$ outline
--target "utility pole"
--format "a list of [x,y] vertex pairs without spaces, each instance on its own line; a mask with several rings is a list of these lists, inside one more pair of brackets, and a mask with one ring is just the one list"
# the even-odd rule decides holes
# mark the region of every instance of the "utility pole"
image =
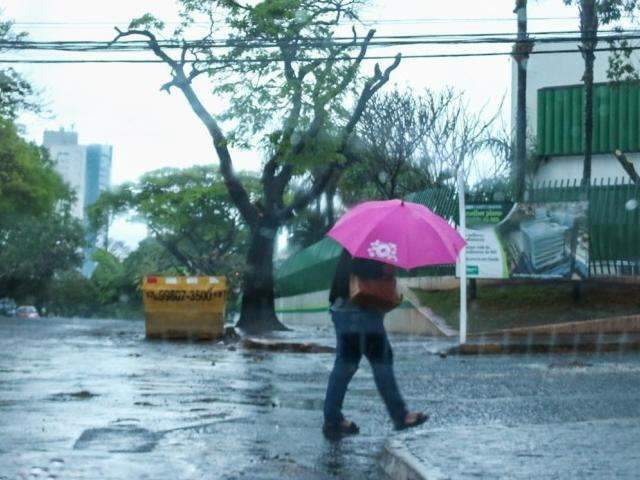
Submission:
[[517,24],[518,30],[517,43],[514,45],[512,55],[517,64],[517,94],[515,160],[514,170],[515,176],[515,190],[516,200],[520,201],[524,200],[526,165],[527,158],[526,135],[527,128],[526,121],[526,102],[527,80],[527,64],[532,48],[532,44],[528,42],[527,21],[527,0],[516,0],[515,8],[514,12],[517,16]]
[[595,51],[598,41],[597,37],[598,33],[599,23],[596,0],[580,0],[579,6],[580,18],[581,42],[580,48],[584,61],[585,68],[583,77],[584,89],[584,123],[583,127],[584,137],[584,153],[583,176],[582,183],[584,187],[588,187],[591,182],[592,158],[593,116],[594,71]]
[[[460,301],[459,324],[459,344],[465,344],[467,340],[467,318],[468,314],[467,309],[467,274],[466,251],[466,247],[464,247],[459,254],[458,263],[460,279]],[[465,191],[465,182],[464,165],[462,161],[458,171],[457,188],[459,203],[459,222],[458,229],[461,236],[466,240],[466,214]]]

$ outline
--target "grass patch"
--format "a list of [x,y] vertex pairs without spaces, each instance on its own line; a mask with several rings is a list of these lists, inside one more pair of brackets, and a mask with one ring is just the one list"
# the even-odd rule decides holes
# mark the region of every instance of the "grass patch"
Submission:
[[[581,298],[576,301],[573,297],[573,285],[567,282],[555,283],[484,285],[478,286],[477,299],[468,303],[468,332],[473,333],[489,332],[500,329],[521,327],[595,319],[627,315],[640,314],[640,286],[589,282],[582,285]],[[415,291],[421,302],[443,318],[453,328],[459,328],[459,290],[439,291],[425,291],[416,289]]]

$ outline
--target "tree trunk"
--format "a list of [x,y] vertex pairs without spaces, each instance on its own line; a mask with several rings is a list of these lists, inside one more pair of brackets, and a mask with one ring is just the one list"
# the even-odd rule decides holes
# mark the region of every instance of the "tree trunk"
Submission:
[[274,292],[273,261],[278,224],[262,219],[252,230],[250,244],[247,256],[247,271],[244,276],[243,282],[240,318],[236,326],[245,333],[256,334],[276,330],[286,330],[285,326],[279,321],[275,313]]
[[614,151],[614,155],[622,167],[629,176],[632,182],[637,185],[640,185],[640,176],[637,172],[634,165],[621,150],[617,149]]

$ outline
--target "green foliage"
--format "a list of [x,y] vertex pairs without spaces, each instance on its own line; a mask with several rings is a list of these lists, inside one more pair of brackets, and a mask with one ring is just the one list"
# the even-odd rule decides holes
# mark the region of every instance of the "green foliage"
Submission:
[[149,13],[145,13],[145,14],[131,21],[128,28],[131,29],[146,29],[154,31],[164,29],[165,24],[153,15]]
[[47,283],[57,272],[80,266],[82,260],[81,249],[84,242],[84,232],[80,222],[71,215],[68,206],[63,210],[40,216],[28,215],[5,216],[0,223],[0,290],[6,295],[19,297],[31,294],[42,300]]
[[11,68],[0,70],[0,116],[7,118],[15,118],[21,110],[39,111],[39,108],[33,100],[34,92],[30,84],[17,72]]
[[512,201],[515,199],[514,187],[513,180],[506,176],[490,178],[484,179],[476,184],[467,192],[468,202],[477,203],[484,203]]
[[363,201],[374,200],[385,200],[395,198],[403,198],[412,193],[441,184],[437,180],[431,179],[427,170],[409,160],[398,170],[395,180],[396,184],[392,194],[388,187],[390,183],[388,174],[379,166],[379,160],[372,156],[366,156],[363,162],[348,170],[340,181],[339,188],[341,199],[348,207]]
[[[595,10],[598,16],[600,25],[609,25],[619,21],[626,15],[633,15],[639,6],[638,0],[592,0],[595,6]],[[564,5],[576,5],[581,9],[588,0],[563,0]]]
[[[595,7],[596,20],[594,36],[600,26],[614,27],[613,30],[619,33],[623,30],[620,23],[626,15],[636,21],[640,12],[640,0],[591,0]],[[608,40],[609,48],[615,49],[610,54],[608,59],[609,65],[607,71],[607,77],[613,81],[633,81],[639,78],[636,66],[631,61],[632,46],[628,40]],[[584,11],[588,11],[585,6],[589,0],[562,0],[565,5],[577,5],[581,12],[581,18]],[[588,24],[581,21],[581,29],[585,30]]]
[[[210,248],[201,247],[189,236],[202,221],[185,231],[175,228],[180,222],[172,221],[172,229],[151,228],[157,240],[192,271],[231,271],[233,277],[244,271],[242,312],[239,323],[246,331],[279,328],[273,305],[272,252],[277,230],[324,193],[340,172],[358,159],[351,149],[354,129],[367,102],[389,79],[390,74],[400,63],[400,55],[384,69],[377,64],[367,79],[360,77],[360,67],[374,33],[372,29],[363,37],[354,32],[350,40],[334,38],[344,19],[353,20],[364,0],[267,0],[247,2],[231,0],[180,0],[182,24],[174,32],[173,43],[182,49],[177,53],[151,31],[128,31],[119,35],[137,35],[148,41],[155,55],[171,67],[171,78],[162,88],[169,92],[173,88],[181,90],[190,106],[210,135],[231,201],[239,213],[234,220],[234,225],[247,224],[237,234],[219,218],[214,222],[236,238],[229,245],[247,251],[246,262],[232,267],[225,236],[206,241]],[[259,181],[235,175],[231,147],[252,148],[263,146],[265,157]],[[195,79],[208,75],[218,110],[209,111],[193,86]],[[215,35],[222,31],[228,39],[223,45]],[[244,236],[249,236],[253,248],[245,248]],[[208,27],[204,36],[197,23],[204,22]],[[215,251],[206,258],[201,253],[211,252],[211,244]],[[195,240],[205,238],[205,231]]]
[[639,80],[640,76],[636,68],[632,63],[632,59],[633,47],[628,40],[619,40],[621,41],[611,42],[613,47],[614,45],[617,50],[612,51],[608,59],[608,63],[607,76],[610,80],[618,82],[635,81]]
[[80,250],[84,242],[84,231],[79,221],[71,216],[70,209],[71,193],[54,170],[43,150],[27,142],[20,137],[12,120],[0,117],[0,295],[10,295],[19,299],[28,297],[42,301],[46,295],[46,286],[56,273],[79,265],[81,261]]
[[[0,73],[0,295],[40,302],[44,301],[50,281],[56,273],[78,266],[81,261],[80,250],[84,241],[84,232],[80,223],[70,215],[71,193],[53,167],[44,149],[26,141],[19,136],[14,120],[21,110],[38,110],[33,101],[33,89],[18,73],[11,69],[2,69]],[[18,42],[24,38],[24,34],[13,34],[11,22],[0,22],[0,40]]]
[[321,240],[325,235],[332,225],[329,224],[327,217],[323,212],[311,209],[307,209],[296,216],[292,221],[290,227],[290,234],[289,241],[294,250],[301,250]]
[[85,277],[78,270],[69,270],[61,273],[52,279],[48,291],[48,298],[47,309],[51,315],[62,316],[68,317],[73,316],[90,317],[94,315],[98,306],[97,298],[100,296],[97,288],[91,280]]
[[0,217],[10,214],[20,213],[38,215],[51,212],[59,200],[70,200],[70,194],[62,180],[54,170],[44,150],[31,143],[26,142],[18,135],[15,124],[11,120],[0,118]]
[[403,197],[412,192],[426,188],[435,182],[427,165],[419,165],[425,156],[422,141],[434,123],[442,107],[429,109],[427,97],[416,95],[410,90],[400,90],[396,88],[390,92],[376,96],[368,103],[357,129],[360,148],[361,161],[342,176],[339,186],[342,199],[348,206],[366,200],[383,200]]
[[[154,241],[141,244],[141,250],[131,255],[147,255],[157,258],[157,264],[150,264],[149,268],[165,270],[170,267],[185,274],[223,274],[235,279],[235,273],[243,270],[242,258],[247,248],[248,232],[230,198],[220,174],[216,168],[207,166],[196,166],[184,170],[169,168],[151,172],[143,176],[139,182],[126,184],[111,192],[104,193],[90,210],[90,217],[95,228],[100,227],[110,217],[132,211],[136,219],[145,223],[153,234]],[[258,189],[258,178],[249,174],[242,174],[243,182],[252,192]],[[137,270],[137,276],[160,272]]]
[[140,301],[140,287],[143,277],[149,275],[182,275],[190,273],[179,266],[173,256],[156,240],[152,238],[146,238],[140,242],[136,250],[132,252],[124,259],[123,264],[127,284],[125,290],[133,297]]
[[[10,119],[14,119],[21,110],[39,111],[39,106],[34,100],[34,92],[32,86],[17,72],[13,68],[0,69],[0,117]],[[9,21],[0,21],[0,40],[7,42],[18,42],[22,40],[26,37],[26,33],[13,33],[13,23]],[[0,52],[4,51],[0,46]]]
[[[178,30],[179,35],[186,36],[184,28],[197,19],[202,20],[219,17],[225,18],[211,29],[228,27],[230,41],[227,49],[193,48],[199,59],[195,66],[209,74],[213,80],[213,94],[226,100],[227,109],[218,116],[228,127],[227,139],[231,145],[243,148],[254,147],[259,141],[268,151],[275,144],[291,155],[287,160],[306,166],[326,162],[336,155],[335,137],[330,132],[333,126],[343,122],[346,110],[344,104],[354,82],[342,83],[345,78],[355,76],[353,62],[343,61],[357,52],[357,45],[338,49],[329,42],[305,39],[332,39],[337,21],[356,18],[356,11],[364,2],[360,0],[268,0],[246,3],[224,0],[182,0],[182,16],[185,21],[183,28]],[[300,114],[294,117],[294,131],[302,135],[316,117],[319,121],[319,130],[325,132],[324,139],[315,139],[307,145],[308,149],[291,151],[290,137],[285,138],[285,145],[280,143],[287,118],[300,92]],[[283,63],[285,56],[293,69],[303,66],[309,70],[304,76],[298,76],[301,82],[298,86]],[[309,63],[308,58],[333,58],[326,62]],[[224,62],[224,68],[217,67],[219,61]]]
[[510,133],[500,132],[494,123],[498,115],[488,118],[481,112],[473,112],[468,108],[463,95],[448,87],[439,92],[428,90],[418,94],[410,90],[396,89],[375,97],[368,103],[357,129],[360,161],[346,172],[340,179],[339,188],[340,197],[347,206],[366,200],[382,200],[405,197],[409,194],[429,188],[454,184],[453,176],[462,163],[467,169],[471,163],[478,163],[476,157],[484,154],[494,159],[493,165],[483,167],[477,176],[500,177],[510,165]]
[[78,270],[69,270],[56,274],[49,284],[46,305],[51,314],[61,316],[101,317],[106,318],[140,318],[143,312],[140,286],[144,275],[173,275],[185,273],[175,267],[173,258],[152,237],[142,240],[137,248],[122,260],[108,250],[98,249],[94,254],[93,259],[97,265],[90,279],[85,277]]
[[125,293],[125,290],[128,285],[124,266],[120,260],[114,255],[108,251],[103,249],[97,249],[93,255],[93,259],[97,264],[95,269],[91,277],[91,281],[98,293],[97,299],[100,304],[109,304],[119,301],[120,295]]

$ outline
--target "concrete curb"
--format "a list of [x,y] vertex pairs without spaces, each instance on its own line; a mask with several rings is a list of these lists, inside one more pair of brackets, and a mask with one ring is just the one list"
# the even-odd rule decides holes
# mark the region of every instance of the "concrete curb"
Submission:
[[607,318],[559,323],[497,330],[493,332],[487,332],[473,335],[470,337],[492,336],[508,334],[514,336],[541,335],[556,335],[605,334],[631,334],[640,332],[640,315],[627,315]]
[[586,353],[599,353],[614,352],[623,353],[640,351],[640,339],[636,334],[633,338],[627,335],[613,336],[617,338],[605,338],[604,336],[588,335],[565,336],[541,335],[528,341],[519,340],[515,337],[510,338],[506,336],[502,341],[487,339],[483,341],[472,341],[468,343],[452,347],[441,353],[445,355],[490,355],[513,354],[538,354],[561,353],[565,354]]
[[380,459],[380,465],[388,478],[392,480],[444,480],[450,478],[442,473],[438,468],[429,465],[412,454],[405,444],[399,439],[389,439],[385,445],[383,453]]

